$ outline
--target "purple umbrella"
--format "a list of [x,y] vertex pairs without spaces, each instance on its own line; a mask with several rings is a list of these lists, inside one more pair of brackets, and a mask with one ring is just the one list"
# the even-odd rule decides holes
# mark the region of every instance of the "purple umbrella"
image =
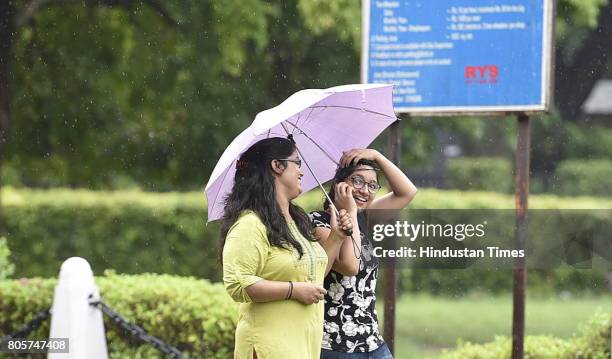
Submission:
[[259,140],[271,137],[286,137],[292,135],[301,158],[308,168],[302,179],[302,186],[305,192],[319,185],[323,189],[320,182],[332,179],[343,152],[355,148],[366,148],[387,127],[397,119],[392,105],[392,85],[380,84],[364,84],[339,86],[326,89],[308,89],[297,92],[276,107],[260,112],[251,125],[236,137],[221,156],[212,173],[205,190],[208,201],[208,222],[222,218],[225,197],[231,190],[235,173],[235,162],[246,149]]

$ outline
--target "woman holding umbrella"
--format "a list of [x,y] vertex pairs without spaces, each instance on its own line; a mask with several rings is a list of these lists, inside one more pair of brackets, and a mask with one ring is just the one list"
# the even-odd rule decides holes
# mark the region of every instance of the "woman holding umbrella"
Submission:
[[[323,287],[323,279],[331,267],[341,245],[347,237],[341,231],[353,228],[350,216],[344,211],[330,217],[330,228],[326,240],[319,243],[312,238],[313,228],[307,213],[291,202],[302,192],[301,181],[303,174],[300,168],[301,164],[294,142],[283,138],[269,138],[257,142],[242,154],[237,162],[233,188],[226,198],[221,230],[221,241],[224,284],[231,297],[240,304],[235,340],[235,358],[284,359],[288,358],[307,359],[319,358],[323,331],[323,297],[326,291]],[[343,199],[348,196],[347,192],[337,194]]]
[[[327,290],[325,297],[325,320],[321,359],[358,358],[388,359],[393,358],[380,333],[375,306],[376,300],[375,290],[378,268],[378,259],[372,255],[372,246],[363,234],[365,219],[364,209],[402,209],[414,198],[417,189],[398,167],[377,151],[370,149],[354,149],[344,153],[340,161],[340,165],[333,179],[329,197],[337,207],[346,209],[359,225],[361,236],[353,236],[361,254],[359,262],[355,266],[353,243],[349,240],[344,242],[333,265],[333,270],[325,277],[324,285]],[[311,213],[316,227],[315,236],[323,238],[329,236],[332,230],[331,224],[333,211],[329,211],[329,201],[325,202],[323,211]],[[379,198],[374,198],[380,187],[377,173],[380,169],[385,176],[389,184],[391,192]],[[338,189],[348,188],[351,195],[341,198],[337,197]]]

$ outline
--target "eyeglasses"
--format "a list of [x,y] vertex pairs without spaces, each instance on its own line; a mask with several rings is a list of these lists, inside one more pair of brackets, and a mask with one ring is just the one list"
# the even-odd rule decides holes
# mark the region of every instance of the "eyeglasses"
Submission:
[[350,179],[352,186],[356,189],[360,189],[367,185],[368,191],[373,194],[377,193],[378,191],[381,187],[378,183],[374,181],[370,182],[366,182],[364,178],[360,176],[351,176]]
[[302,163],[301,159],[293,159],[285,158],[283,159],[278,159],[278,161],[286,161],[291,162],[297,165],[299,169],[300,167],[301,169],[301,163]]

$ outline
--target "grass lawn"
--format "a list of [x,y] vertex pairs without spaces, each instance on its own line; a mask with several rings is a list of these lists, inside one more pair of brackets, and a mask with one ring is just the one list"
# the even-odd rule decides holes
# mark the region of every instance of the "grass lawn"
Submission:
[[[436,358],[443,348],[453,349],[458,339],[479,343],[491,341],[494,337],[500,335],[511,336],[512,302],[510,295],[499,297],[471,296],[459,298],[435,297],[424,295],[404,295],[397,302],[396,341],[396,359],[429,358]],[[528,335],[540,335],[547,334],[562,338],[570,338],[577,330],[579,325],[591,317],[599,307],[602,312],[612,313],[612,295],[587,298],[528,298],[526,306],[526,329]],[[383,312],[382,298],[380,298],[378,310],[381,317]]]

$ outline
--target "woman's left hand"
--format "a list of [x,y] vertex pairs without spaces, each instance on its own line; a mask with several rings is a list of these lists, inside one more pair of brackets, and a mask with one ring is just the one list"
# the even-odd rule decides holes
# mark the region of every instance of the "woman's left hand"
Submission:
[[375,161],[382,155],[377,150],[371,149],[353,149],[342,153],[343,155],[340,160],[340,166],[345,167],[349,166],[352,164],[356,164],[359,160],[364,159]]

